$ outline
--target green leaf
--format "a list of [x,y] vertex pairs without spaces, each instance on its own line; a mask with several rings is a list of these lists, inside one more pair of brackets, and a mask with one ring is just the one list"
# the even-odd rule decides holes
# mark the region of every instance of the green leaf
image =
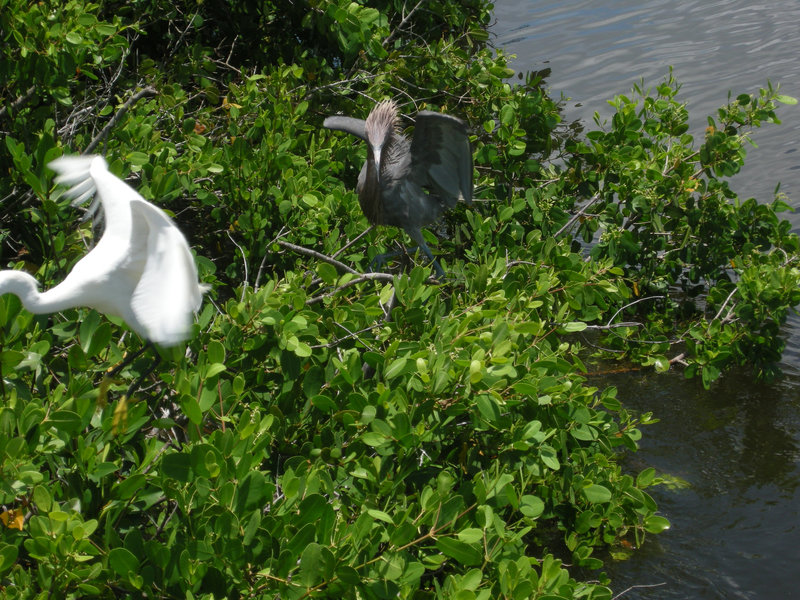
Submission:
[[164,455],[161,462],[161,471],[165,476],[185,483],[191,481],[193,477],[191,466],[191,455],[178,452],[172,452]]
[[140,564],[135,555],[125,548],[118,547],[110,550],[108,554],[108,559],[109,565],[118,575],[125,576],[138,573],[140,569]]
[[394,525],[394,523],[390,515],[382,511],[374,509],[368,509],[366,513],[374,518],[385,522],[389,524]]
[[227,367],[221,363],[214,363],[209,365],[205,374],[206,378],[210,378],[215,376],[225,371]]
[[128,163],[135,166],[143,166],[149,162],[149,157],[146,153],[135,151],[133,151],[128,154],[126,158]]
[[82,429],[83,425],[81,417],[75,412],[67,410],[57,410],[50,415],[50,420],[58,430],[69,434],[73,434]]
[[194,397],[187,394],[182,394],[179,399],[179,403],[182,411],[189,419],[193,424],[198,425],[202,422],[203,417],[203,413],[198,402]]
[[645,518],[644,525],[645,530],[650,533],[655,534],[661,533],[663,531],[670,528],[670,521],[664,517],[656,515],[651,515]]
[[544,511],[545,505],[542,499],[536,496],[526,494],[521,497],[519,508],[521,513],[527,517],[532,518],[538,518]]
[[650,467],[645,469],[638,475],[636,480],[637,486],[641,488],[645,488],[651,485],[655,478],[656,472],[654,468]]
[[240,514],[244,513],[257,506],[266,506],[271,500],[271,486],[267,486],[265,475],[259,471],[250,471],[242,479],[236,489],[235,502],[236,512]]
[[303,550],[300,557],[300,582],[307,587],[311,587],[324,580],[330,578],[333,572],[333,568],[335,561],[333,554],[329,549],[315,542],[311,542]]
[[385,378],[388,380],[394,379],[402,373],[408,361],[406,357],[401,357],[393,361],[386,370],[384,374]]
[[484,533],[482,529],[472,528],[467,528],[458,532],[457,536],[460,541],[470,545],[483,540]]
[[466,566],[476,566],[482,563],[482,553],[477,549],[470,545],[455,539],[447,537],[441,537],[436,540],[436,547],[445,555]]
[[390,441],[386,436],[380,433],[374,432],[365,432],[361,437],[362,441],[369,446],[376,447],[382,446]]
[[560,463],[557,457],[556,451],[551,445],[543,444],[540,448],[540,457],[542,461],[545,465],[551,469],[556,470],[560,470]]
[[16,546],[10,545],[0,542],[0,573],[10,570],[16,562],[18,555],[18,550]]
[[612,493],[607,487],[597,484],[591,484],[583,488],[583,491],[586,498],[590,503],[606,503],[610,501],[612,497]]

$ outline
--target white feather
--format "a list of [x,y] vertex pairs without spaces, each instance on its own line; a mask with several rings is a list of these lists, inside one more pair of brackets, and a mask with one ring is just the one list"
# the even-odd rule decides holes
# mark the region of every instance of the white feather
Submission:
[[131,187],[108,170],[105,160],[98,156],[64,156],[50,163],[49,167],[58,173],[55,183],[70,186],[65,195],[80,204],[96,194],[95,202],[102,205],[106,228],[96,246],[76,264],[61,284],[40,294],[34,278],[17,271],[0,271],[0,294],[9,292],[18,295],[27,309],[36,313],[54,312],[77,306],[88,306],[110,315],[119,316],[140,336],[161,346],[172,346],[190,337],[194,313],[199,309],[206,286],[198,283],[196,267],[186,239],[169,217],[159,208],[148,202]]

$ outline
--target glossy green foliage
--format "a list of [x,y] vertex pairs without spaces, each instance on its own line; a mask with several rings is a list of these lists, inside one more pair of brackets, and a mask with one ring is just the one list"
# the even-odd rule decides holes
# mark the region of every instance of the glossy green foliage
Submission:
[[[596,239],[591,254],[594,258],[609,258],[624,269],[639,304],[629,307],[624,316],[647,320],[645,327],[609,337],[605,342],[619,350],[630,347],[627,353],[644,363],[665,364],[665,356],[682,352],[689,363],[687,377],[699,373],[706,388],[726,369],[734,365],[752,365],[758,375],[771,375],[785,345],[779,333],[788,309],[800,302],[797,235],[790,232],[790,223],[776,215],[790,209],[777,189],[770,203],[738,199],[727,181],[742,168],[751,129],[765,123],[778,123],[775,111],[778,103],[795,104],[795,99],[783,96],[771,84],[755,95],[738,95],[709,119],[704,141],[698,148],[688,130],[688,112],[677,96],[680,87],[671,74],[653,91],[636,86],[631,97],[619,96],[610,103],[617,110],[609,124],[587,134],[587,140],[569,146],[574,155],[569,167],[581,176],[582,194],[592,197],[591,216],[581,222],[579,232],[585,240]],[[643,342],[639,348],[630,345],[637,338]]]
[[[27,269],[47,288],[57,284],[99,235],[55,191],[45,163],[63,153],[89,149],[106,154],[112,170],[173,215],[195,250],[201,279],[212,285],[187,346],[160,351],[164,360],[126,404],[120,401],[129,384],[149,367],[153,353],[144,353],[111,381],[105,374],[142,343],[118,321],[82,307],[43,317],[26,313],[15,296],[0,296],[0,587],[8,598],[42,597],[55,590],[64,597],[441,598],[611,598],[609,581],[585,569],[601,569],[603,555],[622,556],[668,526],[647,490],[662,481],[652,468],[630,474],[617,461],[636,446],[652,415],[628,412],[612,389],[588,383],[588,344],[639,307],[641,323],[615,330],[602,344],[641,362],[666,369],[676,327],[683,333],[688,364],[708,384],[732,362],[752,362],[796,302],[796,239],[774,214],[784,205],[735,202],[723,179],[742,159],[744,129],[774,119],[775,90],[724,108],[702,151],[692,149],[672,80],[637,102],[620,98],[612,126],[577,139],[544,89],[543,73],[529,73],[512,85],[506,55],[487,47],[488,3],[433,0],[412,11],[403,1],[226,2],[40,3],[0,0],[5,45],[2,64],[10,103],[2,111],[0,205],[3,268]],[[397,97],[406,116],[426,107],[455,114],[471,125],[477,202],[449,213],[429,240],[449,276],[437,284],[419,257],[401,256],[381,274],[365,275],[374,256],[405,241],[404,234],[390,228],[369,232],[353,190],[365,149],[345,135],[320,129],[324,117],[337,111],[364,117],[376,98]],[[695,285],[689,262],[710,286],[697,295],[716,319],[701,318],[678,302],[636,301],[660,289]],[[601,233],[590,257],[565,226],[578,199],[597,194],[597,204],[574,229],[586,239]],[[681,236],[707,235],[712,224],[720,229],[699,260],[661,242]],[[683,262],[656,260],[668,250]]]

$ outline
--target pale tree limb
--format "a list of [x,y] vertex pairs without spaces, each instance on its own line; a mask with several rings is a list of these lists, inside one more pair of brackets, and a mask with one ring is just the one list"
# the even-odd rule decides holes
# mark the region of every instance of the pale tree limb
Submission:
[[376,226],[372,225],[360,234],[346,244],[341,248],[335,252],[332,256],[334,258],[356,243],[359,240],[373,230]]
[[359,275],[359,272],[347,265],[331,257],[311,249],[300,246],[281,240],[277,240],[278,245],[291,250],[297,253],[329,263],[341,271],[352,274]]
[[312,305],[321,302],[326,298],[332,297],[337,293],[345,289],[367,281],[380,281],[390,283],[394,281],[394,276],[386,273],[365,273],[349,281],[329,292],[310,298],[306,301],[306,305]]
[[385,49],[397,34],[405,25],[408,21],[426,0],[420,0],[417,4],[402,20],[399,24],[390,34],[383,42],[382,45]]
[[0,117],[2,117],[6,112],[9,107],[13,111],[14,111],[31,98],[35,92],[36,86],[31,86],[24,94],[20,96],[9,105],[5,105],[0,108]]
[[127,112],[133,104],[143,97],[148,96],[155,96],[158,92],[153,86],[147,86],[131,96],[115,114],[112,118],[106,125],[94,138],[84,150],[82,154],[88,154],[92,153],[102,140]]
[[612,600],[617,600],[627,593],[636,589],[643,589],[659,587],[666,585],[666,581],[654,584],[644,584],[634,585],[629,587],[618,594],[612,597]]
[[569,219],[567,223],[563,226],[555,233],[553,237],[557,238],[577,220],[584,215],[587,209],[593,204],[600,199],[600,192],[598,192],[574,215]]
[[242,295],[239,302],[244,301],[244,298],[246,290],[249,285],[248,280],[248,269],[247,258],[245,253],[241,246],[236,242],[228,230],[226,233],[232,243],[235,245],[242,255],[244,272],[244,280],[242,290]]

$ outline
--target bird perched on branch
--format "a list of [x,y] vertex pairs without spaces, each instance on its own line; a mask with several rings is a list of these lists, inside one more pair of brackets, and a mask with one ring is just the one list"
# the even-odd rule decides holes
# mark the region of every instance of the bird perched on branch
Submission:
[[194,313],[198,310],[207,287],[199,283],[196,266],[185,237],[165,212],[147,201],[131,187],[109,171],[105,160],[99,156],[63,156],[47,165],[59,174],[54,183],[71,186],[64,194],[72,199],[75,207],[96,196],[89,210],[93,214],[100,204],[105,224],[104,232],[94,248],[79,260],[61,283],[44,292],[39,292],[37,280],[26,272],[15,270],[0,271],[0,294],[13,293],[19,297],[25,309],[36,314],[45,314],[80,306],[90,307],[106,314],[122,318],[131,329],[147,341],[165,347],[173,346],[191,337]]
[[366,120],[343,116],[332,116],[325,119],[323,126],[330,129],[344,131],[360,138],[368,143],[367,159],[358,177],[357,190],[361,210],[372,225],[389,225],[403,228],[432,262],[439,278],[445,274],[424,240],[421,228],[436,222],[445,211],[453,207],[460,199],[471,204],[473,185],[473,168],[471,147],[464,122],[455,117],[430,111],[421,111],[416,116],[414,133],[410,142],[398,129],[398,108],[394,101],[386,100],[375,105]]

